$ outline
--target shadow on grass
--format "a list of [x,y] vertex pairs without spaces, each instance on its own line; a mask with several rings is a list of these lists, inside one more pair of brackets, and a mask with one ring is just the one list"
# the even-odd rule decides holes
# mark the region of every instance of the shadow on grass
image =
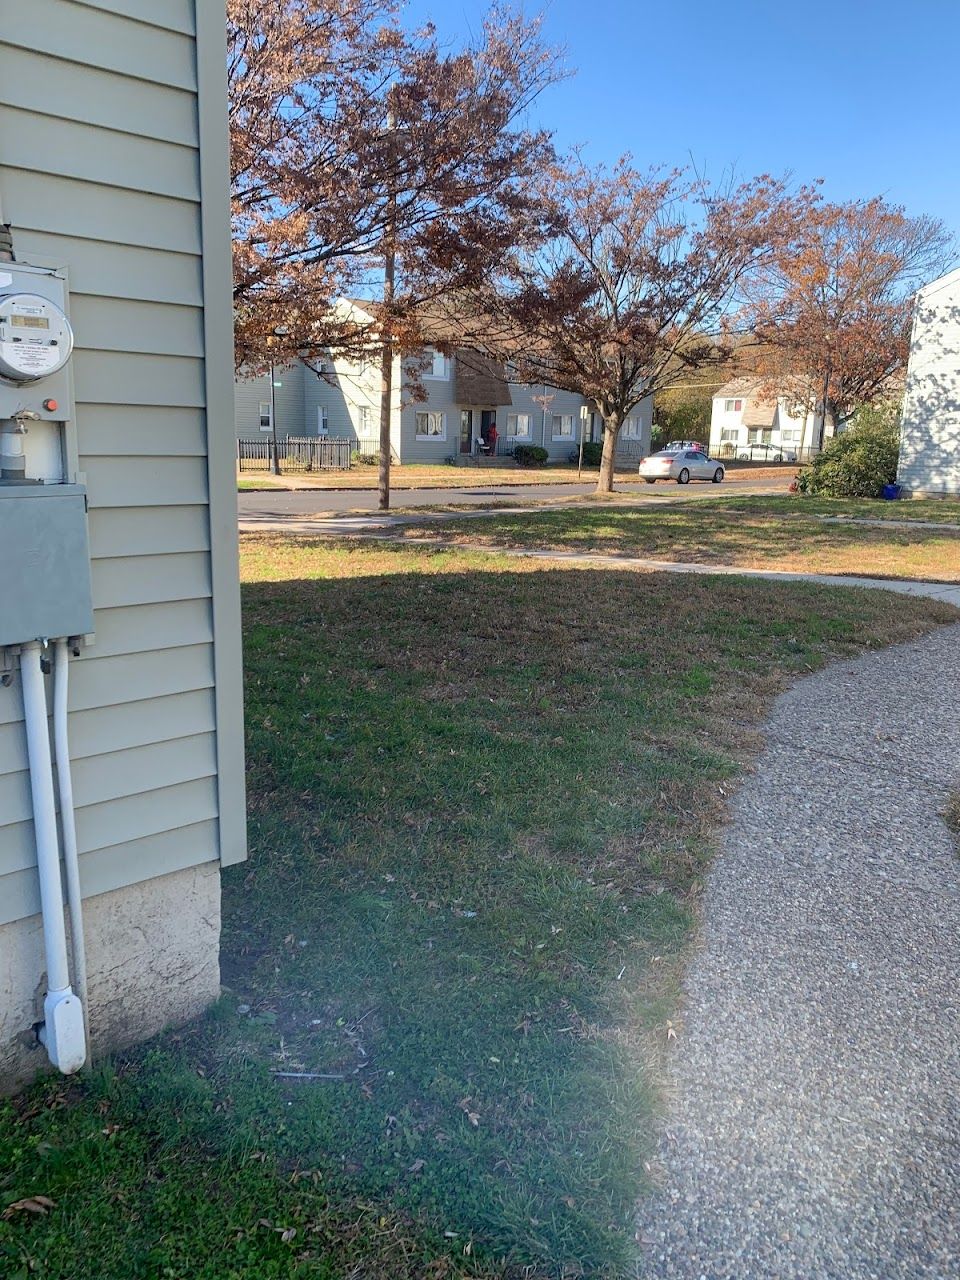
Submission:
[[[439,528],[405,530],[407,539],[442,537],[483,544],[615,554],[656,559],[823,573],[923,578],[948,581],[960,581],[960,525],[955,531],[833,523],[816,518],[835,509],[821,500],[814,509],[806,500],[733,498],[714,501],[680,502],[643,508],[577,508],[532,512],[519,515],[495,515],[480,521],[449,521]],[[837,509],[847,511],[851,504],[837,503]]]
[[[643,1160],[654,1139],[661,1063],[700,881],[733,774],[755,747],[758,724],[771,697],[797,674],[868,645],[907,639],[956,614],[930,601],[788,586],[733,580],[676,583],[657,576],[535,567],[446,553],[251,537],[244,550],[251,862],[225,872],[223,969],[230,993],[212,1017],[101,1070],[76,1092],[45,1085],[0,1110],[0,1164],[7,1200],[41,1192],[57,1202],[49,1214],[0,1224],[0,1260],[72,1280],[151,1277],[274,1277],[617,1276],[632,1266],[634,1204],[644,1188]],[[275,1071],[320,1073],[325,1079],[282,1081]]]

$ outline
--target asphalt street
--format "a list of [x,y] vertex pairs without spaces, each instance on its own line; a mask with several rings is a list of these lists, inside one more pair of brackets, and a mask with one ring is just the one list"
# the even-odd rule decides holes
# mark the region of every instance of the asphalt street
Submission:
[[[250,491],[238,493],[238,514],[242,526],[255,527],[261,523],[293,518],[327,517],[339,513],[377,513],[377,494],[375,490],[356,490],[303,489],[292,491]],[[590,482],[584,484],[530,485],[498,485],[493,483],[462,488],[396,489],[392,495],[393,510],[427,506],[508,504],[513,507],[544,500],[581,499],[594,493],[595,485]],[[782,476],[752,479],[730,478],[719,486],[708,483],[692,483],[686,486],[670,483],[653,485],[621,481],[617,483],[617,491],[639,502],[708,499],[720,496],[786,493],[792,474],[786,469]]]

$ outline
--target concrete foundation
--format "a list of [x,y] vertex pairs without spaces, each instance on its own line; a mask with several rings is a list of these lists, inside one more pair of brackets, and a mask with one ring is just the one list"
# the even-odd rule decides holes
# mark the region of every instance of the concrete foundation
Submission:
[[[180,1024],[206,1009],[219,996],[220,878],[218,862],[209,862],[88,899],[84,903],[92,1050],[95,1057],[146,1039],[168,1026]],[[33,1030],[41,1017],[46,983],[41,919],[37,916],[0,927],[0,1091],[9,1093],[52,1068]]]

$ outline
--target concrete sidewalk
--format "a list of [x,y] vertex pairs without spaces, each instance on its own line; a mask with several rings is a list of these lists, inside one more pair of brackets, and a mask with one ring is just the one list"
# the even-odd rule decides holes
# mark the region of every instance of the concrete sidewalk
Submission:
[[951,788],[960,787],[960,714],[954,676],[960,665],[960,626],[950,626],[917,642],[835,665],[794,685],[773,707],[764,752],[737,794],[705,895],[701,947],[688,973],[686,1014],[674,1057],[674,1098],[661,1148],[663,1191],[643,1206],[639,1235],[645,1246],[642,1276],[689,1280],[943,1280],[960,1274],[960,870],[955,838],[941,818]]
[[[817,583],[822,585],[886,590],[899,594],[933,597],[960,608],[960,583],[944,583],[907,579],[874,578],[867,576],[833,575],[757,569],[704,563],[667,561],[623,555],[493,546],[483,544],[451,543],[442,538],[419,538],[403,542],[410,547],[444,547],[461,552],[505,557],[526,558],[683,575],[742,576],[776,581]],[[397,541],[394,529],[412,524],[441,523],[450,519],[485,518],[486,512],[461,512],[454,515],[447,513],[422,513],[413,518],[401,516],[346,516],[335,519],[240,521],[241,532],[264,532],[376,540]],[[522,513],[523,507],[490,513],[499,515]]]

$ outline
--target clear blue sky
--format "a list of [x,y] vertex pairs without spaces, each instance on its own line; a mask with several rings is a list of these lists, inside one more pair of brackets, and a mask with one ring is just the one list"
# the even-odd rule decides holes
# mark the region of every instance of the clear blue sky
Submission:
[[[838,200],[881,195],[911,212],[938,216],[960,238],[960,0],[634,0],[545,0],[547,39],[565,47],[574,78],[544,94],[535,110],[541,124],[554,129],[561,148],[582,142],[590,159],[608,161],[629,150],[641,168],[654,163],[681,165],[692,156],[708,176],[718,177],[733,164],[740,176],[791,171],[799,181],[824,178],[824,196]],[[410,23],[432,17],[440,34],[456,41],[480,26],[483,0],[409,0],[406,11]],[[524,6],[529,13],[541,7],[535,1]]]

